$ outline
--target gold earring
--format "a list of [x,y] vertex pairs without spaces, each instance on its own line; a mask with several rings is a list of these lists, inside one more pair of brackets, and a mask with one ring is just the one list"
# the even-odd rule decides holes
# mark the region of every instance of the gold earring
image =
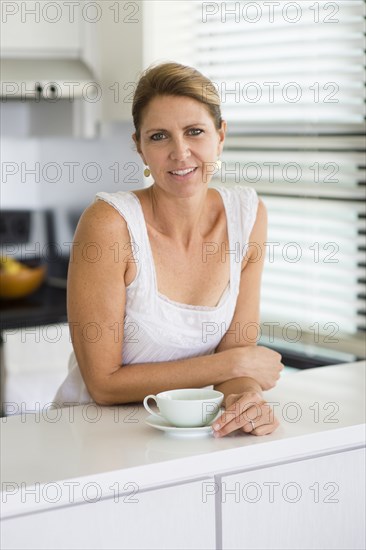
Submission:
[[144,172],[143,172],[145,177],[149,177],[151,174],[151,172],[149,168],[147,166],[144,170]]
[[222,162],[219,158],[216,162],[217,170],[220,170],[222,165]]

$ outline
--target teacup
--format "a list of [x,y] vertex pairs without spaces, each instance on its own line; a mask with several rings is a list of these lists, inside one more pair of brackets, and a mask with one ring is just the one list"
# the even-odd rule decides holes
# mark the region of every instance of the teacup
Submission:
[[[200,388],[194,388],[192,389],[180,389],[161,392],[156,395],[149,395],[144,398],[143,403],[146,410],[152,415],[164,419],[174,426],[179,427],[201,427],[209,424],[213,421],[220,411],[220,406],[224,398],[224,394],[216,390]],[[149,399],[155,400],[160,412],[157,413],[151,410],[148,404]]]

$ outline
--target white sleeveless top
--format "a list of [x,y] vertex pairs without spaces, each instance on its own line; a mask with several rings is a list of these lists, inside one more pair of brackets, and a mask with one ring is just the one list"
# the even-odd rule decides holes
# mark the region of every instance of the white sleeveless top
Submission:
[[[253,188],[236,185],[230,188],[214,187],[221,195],[226,213],[229,243],[229,250],[224,249],[223,254],[230,254],[230,281],[217,305],[213,307],[192,305],[176,302],[158,292],[156,272],[141,203],[136,195],[129,191],[119,191],[114,193],[100,192],[96,194],[95,200],[104,200],[115,208],[126,221],[133,246],[132,250],[136,263],[137,273],[135,279],[126,288],[126,300],[124,320],[124,338],[121,363],[126,364],[167,361],[212,354],[228,329],[234,315],[240,282],[242,260],[246,253],[250,235],[256,218],[258,199],[256,192]],[[68,364],[68,375],[58,390],[53,402],[58,406],[64,406],[68,404],[93,402],[81,375],[74,352],[71,352]]]

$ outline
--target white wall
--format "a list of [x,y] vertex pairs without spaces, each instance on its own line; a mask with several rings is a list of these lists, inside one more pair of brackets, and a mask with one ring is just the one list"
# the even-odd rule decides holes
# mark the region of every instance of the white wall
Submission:
[[2,172],[1,177],[1,207],[4,209],[21,209],[25,208],[34,209],[38,208],[41,202],[40,191],[39,185],[35,182],[33,178],[29,177],[23,183],[21,180],[21,162],[25,166],[30,169],[34,168],[36,163],[40,157],[40,145],[38,141],[33,139],[24,139],[2,138],[0,148]]
[[[103,191],[113,192],[141,188],[144,184],[142,172],[143,167],[139,156],[133,149],[133,142],[131,136],[133,129],[132,123],[116,123],[103,129],[104,136],[97,139],[40,138],[36,139],[26,138],[3,137],[1,147],[2,170],[1,201],[3,209],[18,208],[41,208],[45,207],[71,209],[83,209],[93,200],[96,192]],[[18,104],[18,114],[21,115],[21,104]],[[116,165],[119,165],[119,173],[116,177]],[[78,163],[73,169],[69,163]],[[36,169],[38,173],[34,174],[28,172]]]

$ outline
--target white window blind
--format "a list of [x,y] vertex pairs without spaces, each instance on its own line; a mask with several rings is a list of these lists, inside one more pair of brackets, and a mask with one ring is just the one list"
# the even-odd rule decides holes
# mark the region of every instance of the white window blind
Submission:
[[269,221],[267,253],[262,285],[261,321],[297,325],[305,332],[312,333],[316,330],[325,335],[332,334],[331,323],[337,338],[360,334],[365,331],[365,214],[365,55],[364,18],[366,13],[364,0],[278,2],[180,2],[154,1],[144,2],[144,8],[154,15],[157,24],[150,26],[149,51],[145,51],[145,63],[173,60],[196,67],[213,81],[221,96],[223,117],[229,122],[221,172],[212,180],[212,184],[240,184],[254,187],[267,206]]
[[294,321],[304,332],[310,332],[316,323],[319,323],[318,332],[338,334],[341,329],[345,333],[354,333],[361,329],[365,329],[365,319],[362,313],[364,301],[362,297],[364,285],[361,281],[364,272],[360,266],[363,258],[358,248],[363,244],[357,230],[362,226],[357,214],[363,210],[363,204],[357,209],[352,204],[325,200],[276,197],[265,197],[269,215],[269,230],[267,262],[263,277],[262,298],[262,319],[276,321],[282,325]]
[[279,131],[278,127],[306,131],[324,128],[357,129],[364,121],[364,26],[365,4],[363,0],[354,1],[348,0],[335,2],[313,1],[290,2],[282,0],[275,2],[224,2],[216,14],[209,16],[209,5],[200,16],[208,22],[199,24],[196,65],[216,83],[221,93],[224,118],[240,128],[257,130],[262,127]]

